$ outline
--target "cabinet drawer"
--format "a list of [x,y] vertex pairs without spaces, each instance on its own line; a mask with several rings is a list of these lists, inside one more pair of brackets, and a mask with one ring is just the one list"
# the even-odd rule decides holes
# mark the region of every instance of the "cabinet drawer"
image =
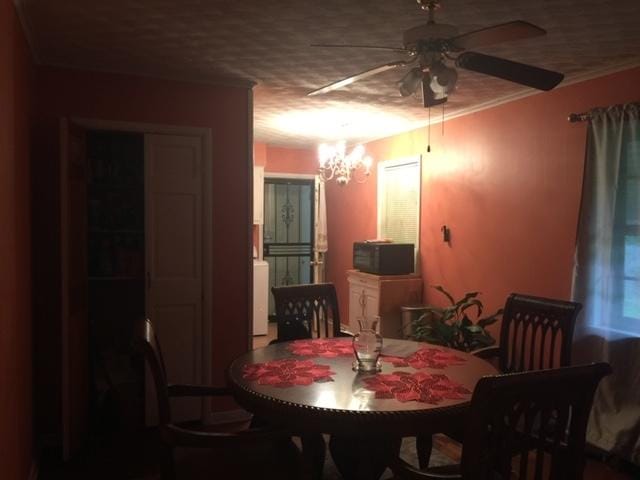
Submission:
[[350,285],[356,288],[372,288],[379,289],[380,282],[376,280],[358,277],[349,277],[348,281]]

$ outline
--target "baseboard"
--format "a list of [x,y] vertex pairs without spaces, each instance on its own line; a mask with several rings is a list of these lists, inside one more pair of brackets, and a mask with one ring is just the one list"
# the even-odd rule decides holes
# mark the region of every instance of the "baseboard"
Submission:
[[37,480],[39,471],[38,467],[38,463],[36,459],[34,458],[33,457],[31,464],[28,480]]
[[248,421],[252,418],[251,414],[245,410],[239,409],[234,409],[236,410],[231,410],[212,412],[209,417],[206,421],[207,424],[221,424],[234,423]]

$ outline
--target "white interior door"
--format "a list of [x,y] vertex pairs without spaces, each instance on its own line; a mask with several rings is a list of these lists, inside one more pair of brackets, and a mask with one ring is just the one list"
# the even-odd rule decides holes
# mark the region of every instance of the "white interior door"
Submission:
[[[200,137],[149,134],[145,136],[146,263],[147,279],[146,313],[153,323],[159,339],[170,383],[203,384],[203,271],[202,264],[203,174],[202,146]],[[172,399],[172,415],[174,420],[185,420],[201,418],[203,402],[198,398]],[[147,424],[155,424],[157,416],[153,387],[147,374],[146,416]]]

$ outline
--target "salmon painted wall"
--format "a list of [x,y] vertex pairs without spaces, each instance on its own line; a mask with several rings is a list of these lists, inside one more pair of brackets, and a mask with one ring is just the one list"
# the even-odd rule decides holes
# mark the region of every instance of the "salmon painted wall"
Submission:
[[[446,122],[443,137],[440,124],[432,125],[431,152],[426,154],[427,132],[426,128],[366,144],[367,152],[377,161],[422,154],[421,239],[420,243],[422,274],[426,285],[442,285],[458,296],[468,291],[480,290],[487,309],[498,309],[512,291],[568,299],[571,291],[572,265],[582,181],[586,124],[572,124],[567,121],[568,113],[640,99],[640,67],[528,97]],[[345,272],[351,265],[352,241],[376,236],[376,178],[371,178],[366,184],[327,188],[327,208],[330,250],[327,277],[337,283],[342,314],[347,315],[348,293]],[[425,286],[425,301],[442,303],[439,293]],[[451,230],[451,245],[443,243],[440,228],[446,224]]]
[[[265,166],[265,173],[270,174],[284,173],[289,174],[309,174],[313,175],[317,173],[317,160],[316,151],[312,149],[308,149],[284,147],[269,145],[262,142],[254,142],[254,166]],[[259,244],[259,231],[256,225],[253,228],[253,244],[257,247]]]
[[[213,242],[209,247],[213,253],[213,340],[213,383],[224,384],[226,367],[233,358],[249,348],[250,277],[251,273],[250,214],[251,151],[250,136],[250,89],[243,87],[226,87],[66,69],[42,67],[37,72],[34,166],[40,175],[34,181],[37,197],[35,223],[38,255],[41,262],[37,272],[36,284],[43,288],[47,285],[49,294],[36,304],[39,342],[48,339],[47,358],[43,360],[57,363],[60,342],[58,297],[59,293],[58,218],[59,194],[56,177],[59,159],[58,120],[62,116],[107,120],[210,128],[212,133],[213,165]],[[58,418],[59,405],[48,406],[48,400],[41,415],[45,430],[59,431],[59,425],[51,422]],[[55,387],[59,390],[60,378],[46,379],[44,374],[39,379],[55,402]]]
[[32,89],[33,85],[33,66],[29,50],[11,0],[0,0],[0,226],[0,348],[0,477],[9,480],[28,479],[31,466],[33,450],[32,365],[31,268],[29,127]]
[[264,160],[265,172],[270,174],[277,173],[315,175],[317,172],[317,157],[315,149],[306,149],[300,148],[282,147],[270,145],[265,145]]

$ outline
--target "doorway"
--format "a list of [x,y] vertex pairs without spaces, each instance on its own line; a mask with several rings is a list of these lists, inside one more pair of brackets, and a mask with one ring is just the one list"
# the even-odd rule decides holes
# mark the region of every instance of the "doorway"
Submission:
[[[134,429],[154,422],[155,405],[143,362],[131,349],[133,322],[146,316],[152,319],[161,344],[169,381],[175,383],[211,383],[211,252],[201,246],[211,244],[211,135],[208,129],[83,120],[71,121],[63,119],[61,123],[61,171],[62,343],[62,389],[63,455],[66,460],[82,447],[89,434],[107,428]],[[210,400],[188,399],[172,406],[177,419],[203,418],[211,413]]]
[[144,426],[144,361],[133,349],[133,329],[136,321],[145,315],[145,257],[144,156],[144,135],[139,133],[104,131],[86,131],[87,179],[87,240],[89,352],[89,433],[95,435],[110,433],[114,429],[138,429]]
[[[310,179],[266,177],[264,185],[264,218],[263,241],[263,257],[269,266],[269,290],[274,286],[313,283],[314,229],[315,195],[315,181]],[[269,294],[269,320],[275,320],[275,309],[272,296]]]

